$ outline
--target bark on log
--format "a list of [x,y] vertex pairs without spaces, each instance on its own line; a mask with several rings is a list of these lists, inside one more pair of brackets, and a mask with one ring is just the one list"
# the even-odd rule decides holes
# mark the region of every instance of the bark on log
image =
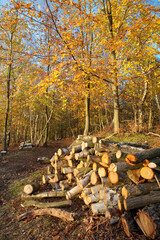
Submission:
[[141,183],[143,184],[135,185],[133,184],[129,185],[125,185],[122,189],[122,195],[125,199],[130,198],[141,195],[144,195],[150,192],[151,191],[158,190],[159,188],[158,184],[156,183]]
[[124,213],[121,217],[122,224],[124,231],[128,237],[131,237],[132,233],[137,231],[137,227],[135,222],[134,220],[134,216],[130,213],[132,212],[126,211],[128,212],[124,212]]
[[114,208],[107,208],[106,212],[105,213],[105,218],[110,219],[113,217],[118,216],[118,218],[121,214],[121,213],[118,209]]
[[102,184],[98,184],[96,185],[91,187],[91,191],[93,195],[94,194],[98,192],[102,189],[103,189],[103,188]]
[[147,205],[160,202],[160,191],[155,191],[154,193],[154,191],[149,194],[142,196],[138,196],[133,198],[125,199],[124,202],[124,206],[125,210],[129,210],[143,207]]
[[129,154],[120,150],[119,149],[116,153],[116,157],[118,162],[122,162],[126,159],[124,158]]
[[105,215],[105,213],[107,209],[107,208],[102,200],[101,202],[97,203],[93,203],[91,206],[91,208],[93,215]]
[[92,171],[91,171],[82,179],[81,179],[77,185],[78,186],[76,186],[66,193],[66,199],[68,199],[68,200],[73,198],[78,194],[81,192],[82,192],[83,188],[90,182],[90,177],[92,173]]
[[43,208],[45,209],[32,210],[20,215],[19,217],[18,215],[18,221],[20,221],[28,217],[33,217],[43,215],[48,215],[56,217],[61,219],[65,221],[74,221],[73,214],[74,213],[70,213],[66,211],[60,209],[48,208]]
[[78,160],[82,158],[87,158],[87,157],[89,154],[89,150],[90,149],[86,148],[84,150],[78,153],[75,153],[75,159]]
[[55,207],[53,208],[62,207],[71,206],[72,202],[71,200],[66,200],[55,202],[42,202],[31,200],[27,201],[26,201],[22,204],[24,207],[28,207],[33,206],[39,208],[51,208]]
[[132,146],[138,148],[136,147],[140,148],[138,147],[146,149],[150,147],[149,146],[148,143],[144,143],[130,142],[123,142],[119,144],[120,147],[124,145]]
[[111,163],[108,168],[108,171],[111,172],[119,172],[117,173],[121,172],[125,172],[129,170],[131,170],[138,169],[144,166],[143,165],[142,163],[137,164],[133,166],[134,165],[130,165],[126,162],[119,162],[115,163]]
[[96,194],[91,194],[87,196],[84,197],[84,202],[87,206],[88,205],[92,203],[97,202],[100,200],[99,193],[94,193]]
[[23,200],[27,199],[25,200],[38,199],[48,198],[57,197],[65,197],[66,193],[66,191],[52,191],[48,192],[45,192],[37,194],[28,195],[24,194],[21,195],[21,199]]
[[58,156],[67,155],[68,154],[69,155],[71,151],[71,149],[62,148],[62,150],[60,147],[60,150],[59,148],[57,152]]
[[117,188],[108,189],[108,190],[104,192],[104,203],[107,207],[108,208],[113,207],[117,208],[118,206],[118,199],[119,199],[121,195],[121,191],[122,187],[115,187]]
[[67,167],[62,167],[61,170],[62,173],[65,174],[71,173],[75,170],[73,168]]
[[49,182],[54,180],[54,176],[56,176],[54,174],[50,174],[48,175],[43,175],[42,178],[42,183],[45,184],[49,183]]
[[[135,219],[137,223],[143,232],[146,237],[150,238],[155,239],[155,238],[160,236],[160,214],[159,216],[160,210],[160,205],[159,203],[157,204],[153,204],[149,206],[144,207],[143,209],[138,211],[136,216]],[[137,221],[138,220],[140,221]]]
[[81,152],[82,150],[82,145],[80,144],[81,145],[73,146],[72,147],[72,154]]
[[136,153],[129,156],[128,154],[126,158],[129,160],[129,161],[138,163],[141,162],[146,159],[150,160],[157,157],[160,157],[160,148],[152,148],[154,149],[149,149],[144,151],[140,153]]
[[28,194],[29,195],[33,193],[39,189],[40,188],[40,184],[38,183],[31,183],[33,184],[28,184],[24,186],[24,190],[23,190],[25,194]]
[[136,184],[139,184],[144,182],[146,180],[142,178],[140,174],[141,169],[137,169],[135,170],[128,170],[127,173],[129,179]]

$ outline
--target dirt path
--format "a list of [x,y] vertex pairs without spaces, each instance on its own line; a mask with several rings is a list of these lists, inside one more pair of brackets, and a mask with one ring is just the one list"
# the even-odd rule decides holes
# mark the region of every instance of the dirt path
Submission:
[[[93,217],[88,207],[86,207],[80,199],[74,200],[72,206],[67,208],[67,210],[77,213],[77,219],[72,223],[64,222],[56,218],[45,216],[41,216],[34,218],[28,218],[24,221],[18,222],[16,217],[27,211],[22,206],[23,203],[20,198],[20,197],[24,184],[35,179],[41,179],[41,174],[44,173],[46,167],[37,162],[37,157],[43,156],[51,158],[58,148],[68,146],[70,145],[72,139],[66,139],[64,140],[54,142],[46,148],[40,147],[27,150],[19,150],[16,148],[11,148],[8,154],[0,158],[0,240],[10,240],[14,239],[19,240],[42,240],[73,240],[82,239],[88,240],[119,239],[128,239],[124,233],[120,223],[111,227],[106,221],[104,217]],[[133,238],[129,239],[147,239],[142,235],[134,234]]]

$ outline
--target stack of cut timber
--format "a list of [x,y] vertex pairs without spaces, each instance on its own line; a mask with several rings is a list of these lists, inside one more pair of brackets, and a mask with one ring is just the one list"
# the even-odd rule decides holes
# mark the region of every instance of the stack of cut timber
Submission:
[[[150,149],[147,143],[138,143],[130,142],[120,143],[102,140],[92,136],[86,137],[80,136],[67,148],[59,149],[50,160],[50,164],[47,168],[47,173],[42,176],[42,184],[48,184],[52,187],[52,191],[47,193],[31,194],[23,194],[23,199],[24,199],[33,200],[30,203],[25,203],[25,206],[43,206],[32,199],[39,199],[45,197],[52,197],[59,196],[66,198],[68,202],[61,203],[59,206],[71,204],[71,199],[81,198],[87,206],[91,208],[93,215],[103,215],[113,224],[121,219],[125,232],[129,238],[138,226],[147,237],[155,238],[159,232],[159,225],[153,216],[159,219],[160,215],[154,212],[155,204],[159,210],[160,200],[160,148]],[[151,229],[147,230],[144,221],[152,221]],[[50,207],[56,206],[54,201]],[[152,206],[149,211],[148,206]],[[151,211],[151,217],[148,216]]]
[[26,142],[21,142],[19,148],[20,149],[29,149],[33,147],[33,144],[29,141],[24,141]]

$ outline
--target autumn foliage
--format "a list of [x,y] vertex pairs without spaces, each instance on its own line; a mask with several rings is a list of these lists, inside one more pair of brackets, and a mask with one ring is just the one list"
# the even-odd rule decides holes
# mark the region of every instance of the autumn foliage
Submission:
[[1,140],[7,145],[10,141],[17,142],[28,139],[37,144],[47,144],[47,140],[71,136],[75,136],[80,133],[97,132],[109,126],[116,132],[120,132],[124,124],[129,126],[126,130],[139,131],[145,131],[160,123],[160,105],[159,34],[159,26],[160,20],[158,4],[152,5],[149,1],[131,0],[114,1],[110,0],[103,1],[71,0],[45,0],[43,5],[38,1],[17,1],[13,0],[11,4],[1,8],[0,23],[0,48],[1,52],[0,61],[0,124]]

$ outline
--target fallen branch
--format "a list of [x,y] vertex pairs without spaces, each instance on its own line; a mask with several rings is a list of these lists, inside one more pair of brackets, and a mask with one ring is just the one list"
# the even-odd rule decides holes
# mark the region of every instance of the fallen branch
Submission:
[[16,218],[18,218],[18,221],[20,221],[28,217],[33,217],[43,215],[48,215],[56,217],[61,219],[65,221],[74,221],[73,214],[74,213],[70,213],[66,211],[60,209],[48,208],[43,208],[45,209],[32,210],[25,212],[27,213],[22,214]]

